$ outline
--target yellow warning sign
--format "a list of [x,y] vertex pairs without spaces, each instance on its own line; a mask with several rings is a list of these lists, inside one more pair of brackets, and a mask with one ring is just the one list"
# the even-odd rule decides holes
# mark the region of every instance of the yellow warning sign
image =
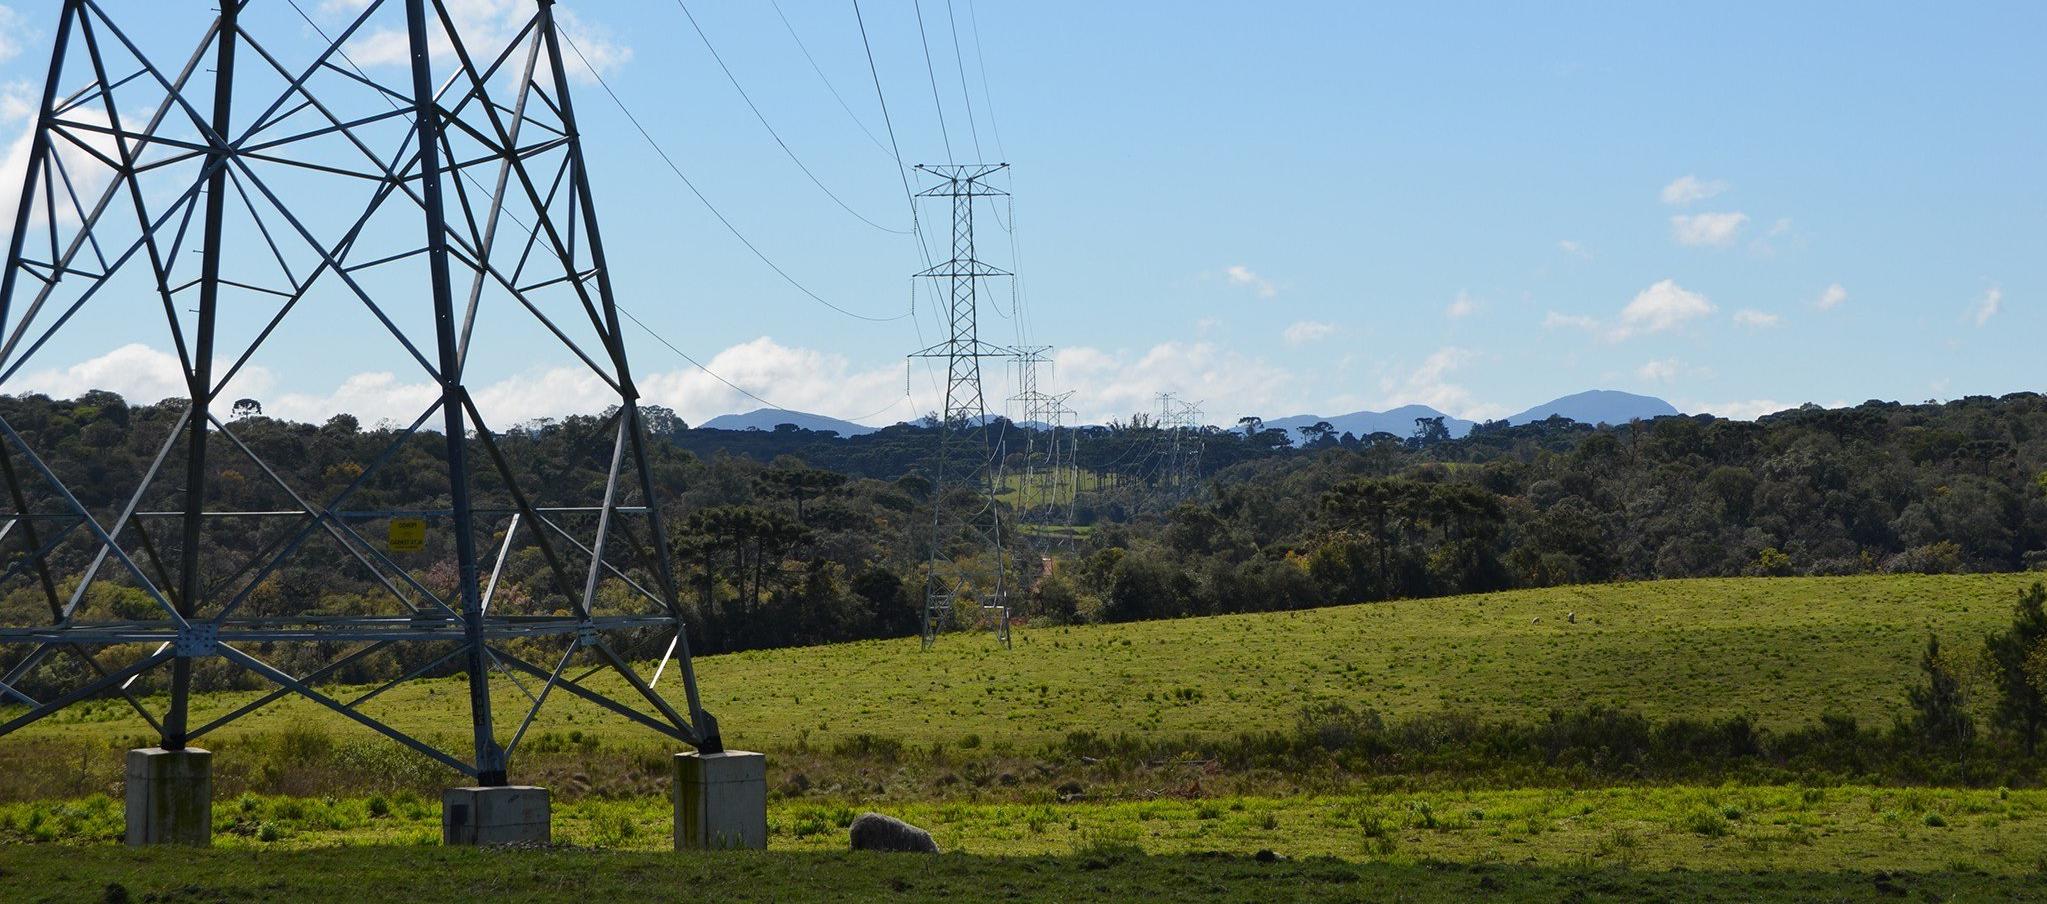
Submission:
[[397,553],[418,552],[423,550],[426,527],[425,520],[414,518],[396,518],[389,522],[387,534],[387,545],[390,552]]

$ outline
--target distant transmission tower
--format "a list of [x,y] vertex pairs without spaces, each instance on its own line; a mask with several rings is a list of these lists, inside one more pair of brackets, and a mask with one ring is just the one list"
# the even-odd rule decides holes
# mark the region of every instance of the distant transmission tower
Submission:
[[1199,430],[1203,412],[1199,402],[1187,402],[1179,399],[1172,393],[1159,393],[1158,397],[1160,405],[1159,426],[1166,434],[1166,444],[1160,482],[1175,497],[1183,496],[1194,487],[1198,473],[1201,448]]
[[[1009,196],[986,181],[1008,164],[917,165],[916,170],[939,181],[917,197],[950,199],[952,219],[952,258],[917,273],[946,287],[950,333],[945,341],[913,353],[912,357],[945,359],[947,373],[943,406],[939,414],[939,442],[934,461],[933,534],[922,630],[924,647],[930,647],[961,601],[970,601],[995,620],[996,636],[1007,647],[1010,573],[996,482],[1001,445],[989,438],[980,359],[1014,357],[1018,352],[979,340],[978,305],[982,280],[1011,277],[1011,273],[978,260],[975,249],[974,216],[976,198]],[[960,561],[985,551],[994,561],[992,581],[977,576]]]
[[1033,519],[1040,510],[1052,505],[1052,479],[1057,475],[1048,458],[1055,446],[1039,437],[1049,429],[1056,400],[1039,389],[1039,371],[1050,360],[1045,356],[1051,346],[1023,346],[1016,349],[1017,393],[1008,400],[1017,406],[1026,435],[1023,473],[1019,476],[1016,515],[1019,521]]
[[[1069,418],[1077,418],[1078,412],[1065,403],[1074,394],[1070,392],[1058,395],[1052,409],[1053,439],[1053,470],[1063,485],[1064,500],[1063,535],[1070,544],[1077,539],[1073,532],[1077,503],[1082,487],[1082,476],[1078,456],[1078,423],[1069,423]],[[1063,430],[1064,449],[1062,454],[1059,446]],[[1064,465],[1059,465],[1063,454]]]

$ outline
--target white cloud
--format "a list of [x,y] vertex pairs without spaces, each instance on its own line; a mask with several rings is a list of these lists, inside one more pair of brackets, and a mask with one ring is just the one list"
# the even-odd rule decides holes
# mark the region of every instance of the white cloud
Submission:
[[1593,260],[1593,255],[1580,242],[1573,240],[1560,240],[1557,244],[1557,249],[1565,254],[1585,260]]
[[1278,293],[1275,284],[1243,265],[1233,265],[1225,269],[1225,275],[1230,284],[1253,288],[1259,298],[1272,298]]
[[[784,346],[765,336],[723,350],[705,362],[707,369],[776,406],[839,417],[889,423],[922,415],[902,405],[884,409],[892,399],[902,399],[903,372],[892,365],[861,371],[841,355]],[[617,401],[615,393],[584,366],[560,366],[512,376],[472,389],[479,409],[494,430],[540,418],[600,412]],[[267,414],[314,422],[343,411],[370,422],[386,419],[408,423],[439,395],[437,384],[423,378],[407,383],[388,371],[352,375],[330,393],[288,393],[264,402]],[[669,407],[690,424],[716,416],[768,406],[693,366],[637,375],[643,403]]]
[[1382,405],[1388,407],[1420,403],[1458,417],[1475,420],[1495,418],[1512,413],[1501,406],[1477,402],[1469,390],[1451,379],[1454,373],[1480,357],[1479,353],[1470,349],[1446,345],[1430,354],[1417,369],[1400,376],[1389,375],[1381,378]]
[[1165,342],[1138,354],[1081,346],[1066,347],[1054,352],[1054,365],[1063,385],[1084,387],[1075,400],[1081,422],[1104,423],[1113,418],[1127,418],[1134,412],[1156,412],[1158,392],[1172,392],[1184,399],[1201,402],[1210,423],[1227,424],[1244,415],[1283,416],[1305,409],[1293,391],[1298,382],[1289,371],[1257,358],[1230,351],[1208,342]]
[[1847,300],[1849,296],[1847,291],[1838,282],[1831,284],[1821,292],[1813,304],[1820,310],[1831,310]]
[[[60,181],[55,203],[57,222],[70,227],[81,220],[70,195],[77,195],[77,204],[90,211],[111,179],[114,171],[77,143],[82,141],[107,159],[118,159],[119,151],[113,136],[93,128],[69,128],[64,131],[77,142],[59,137],[53,142],[56,158],[69,179],[70,191],[64,191]],[[0,87],[0,123],[18,124],[21,130],[0,154],[0,234],[10,234],[28,167],[33,134],[33,120],[41,96],[26,82],[14,81]],[[88,105],[66,112],[64,120],[104,128],[110,122],[102,106]],[[32,208],[32,223],[45,224],[50,214],[49,194],[40,190]],[[68,239],[60,235],[59,243]]]
[[1798,407],[1798,403],[1788,403],[1770,399],[1753,399],[1718,402],[1689,402],[1680,406],[1683,410],[1709,414],[1735,420],[1754,420],[1762,416]]
[[1734,312],[1733,319],[1736,325],[1756,329],[1773,328],[1781,324],[1782,320],[1780,315],[1752,309],[1742,309]]
[[19,56],[28,40],[32,37],[32,32],[24,18],[9,6],[0,5],[0,63],[6,63]]
[[[784,346],[765,336],[721,351],[705,364],[729,381],[781,406],[828,415],[887,423],[921,416],[906,404],[884,407],[903,397],[903,372],[896,364],[861,370],[839,355]],[[439,385],[424,376],[373,370],[348,376],[330,390],[277,391],[274,373],[253,365],[241,372],[224,396],[257,398],[271,416],[318,423],[337,413],[351,413],[368,424],[387,420],[408,424],[439,397]],[[25,373],[10,381],[9,392],[41,392],[56,397],[73,397],[92,389],[110,390],[140,405],[188,393],[175,355],[140,344],[131,344],[69,367]],[[601,411],[617,402],[611,390],[588,369],[579,365],[544,368],[471,387],[479,408],[494,430],[532,419]],[[645,403],[670,407],[691,424],[721,414],[765,406],[695,367],[642,374],[637,381]]]
[[1285,340],[1292,345],[1300,345],[1321,340],[1335,334],[1338,330],[1337,324],[1315,321],[1298,321],[1288,326],[1283,333]]
[[[1773,222],[1769,229],[1761,236],[1751,241],[1749,248],[1752,253],[1762,257],[1773,257],[1778,251],[1777,242],[1781,239],[1792,234],[1792,221],[1788,218],[1779,218]],[[1794,235],[1791,240],[1795,243],[1799,240]]]
[[[1620,312],[1617,324],[1611,326],[1592,316],[1548,311],[1542,323],[1545,330],[1570,329],[1593,333],[1610,342],[1619,342],[1639,334],[1660,332],[1675,328],[1689,321],[1713,314],[1717,309],[1704,295],[1684,289],[1672,280],[1664,279],[1638,293]],[[1736,321],[1750,326],[1749,319],[1756,316],[1770,317],[1753,311],[1736,314]]]
[[1993,285],[1985,291],[1984,295],[1971,307],[1970,317],[1978,327],[1983,326],[2000,311],[2003,295],[2001,287]]
[[[111,391],[134,404],[147,405],[169,398],[185,398],[190,394],[177,356],[139,343],[131,343],[67,367],[24,372],[9,381],[8,393],[41,393],[56,398],[72,398],[92,390]],[[241,369],[223,395],[229,399],[259,395],[274,385],[273,375],[265,368],[250,365]],[[218,359],[216,367],[224,367],[230,362]]]
[[1688,321],[1710,315],[1717,310],[1704,295],[1684,289],[1668,278],[1638,293],[1620,313],[1620,325],[1608,334],[1615,341],[1640,333],[1662,332],[1679,326]]
[[[487,60],[516,37],[533,13],[532,3],[521,0],[454,0],[447,4],[448,14],[472,54],[483,54]],[[632,60],[632,49],[614,39],[608,29],[583,23],[570,9],[556,9],[555,18],[570,47],[563,60],[563,68],[570,78],[585,82],[595,81],[591,69],[598,74],[609,74]],[[354,63],[365,66],[405,65],[410,55],[410,40],[403,27],[378,27],[349,42],[346,50]],[[430,27],[429,50],[436,60],[452,59],[453,47],[440,27]],[[322,7],[323,12],[358,15],[363,4],[352,0],[333,0]],[[550,63],[543,57],[538,71],[545,74]]]
[[1716,196],[1727,190],[1728,184],[1721,180],[1704,181],[1693,175],[1680,176],[1662,188],[1660,196],[1663,203],[1671,205],[1684,205]]
[[1652,360],[1641,365],[1636,371],[1637,376],[1644,380],[1651,382],[1669,382],[1675,379],[1682,370],[1682,364],[1678,359],[1672,358]]
[[1552,310],[1546,313],[1542,326],[1546,329],[1578,329],[1588,331],[1597,331],[1601,325],[1597,319],[1586,315],[1569,315]]
[[1674,240],[1682,245],[1722,247],[1731,244],[1740,230],[1748,221],[1748,215],[1738,212],[1704,213],[1692,215],[1675,215],[1670,218]]
[[1445,309],[1446,316],[1453,319],[1460,319],[1475,313],[1479,305],[1478,301],[1464,291],[1460,291]]

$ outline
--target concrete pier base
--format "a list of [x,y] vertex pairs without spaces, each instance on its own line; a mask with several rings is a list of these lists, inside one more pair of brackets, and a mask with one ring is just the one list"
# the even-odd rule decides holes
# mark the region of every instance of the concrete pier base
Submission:
[[765,756],[757,752],[726,751],[714,754],[684,753],[674,757],[675,849],[766,849],[767,841]]
[[211,752],[196,748],[173,750],[154,748],[131,749],[127,754],[125,771],[126,843],[132,846],[176,844],[209,847],[211,839]]
[[443,792],[443,844],[453,846],[543,845],[551,842],[551,812],[549,792],[544,788],[525,786],[452,787]]

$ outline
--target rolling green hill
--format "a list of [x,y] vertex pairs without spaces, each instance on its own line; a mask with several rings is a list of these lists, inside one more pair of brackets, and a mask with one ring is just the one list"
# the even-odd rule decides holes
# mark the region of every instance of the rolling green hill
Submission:
[[[914,744],[977,737],[991,743],[1037,744],[1076,731],[1217,735],[1290,727],[1305,704],[1336,699],[1396,716],[1455,710],[1496,718],[1538,718],[1550,710],[1602,703],[1631,707],[1654,719],[1751,714],[1764,726],[1803,726],[1825,713],[1842,713],[1879,726],[1899,712],[1929,631],[1972,648],[1984,633],[2008,621],[2014,596],[2036,575],[1994,575],[1691,580],[1585,586],[1287,612],[1097,626],[1018,629],[1014,650],[1002,651],[986,635],[949,634],[927,653],[912,639],[742,653],[699,660],[700,683],[732,746],[776,749],[869,734]],[[462,682],[441,679],[403,687],[373,702],[370,712],[422,735],[458,738],[466,729]],[[54,717],[22,733],[25,737],[142,738],[143,727],[124,707],[105,702]],[[583,731],[610,743],[661,739],[587,705],[556,697],[535,731]],[[266,732],[311,719],[340,734],[362,730],[308,703],[288,700],[226,731]],[[197,722],[248,699],[247,694],[221,694],[194,707]],[[525,701],[519,689],[500,679],[493,687],[506,711]]]

